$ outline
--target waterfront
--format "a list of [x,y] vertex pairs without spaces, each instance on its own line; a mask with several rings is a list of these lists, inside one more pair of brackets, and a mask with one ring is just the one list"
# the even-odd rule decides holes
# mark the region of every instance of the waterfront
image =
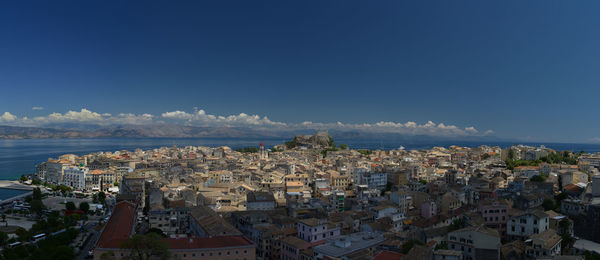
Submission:
[[0,188],[0,201],[19,196],[23,194],[31,192],[32,191],[26,190],[14,189],[4,188]]
[[[264,141],[265,146],[268,147],[285,142],[287,140],[275,139],[266,140],[250,139],[216,139],[182,138],[96,138],[94,139],[32,139],[0,140],[0,179],[14,180],[23,174],[34,173],[36,165],[51,157],[55,158],[63,154],[72,153],[78,155],[101,151],[131,150],[138,149],[149,149],[167,146],[206,146],[215,147],[224,145],[236,148],[251,146],[257,146],[260,141]],[[402,146],[408,149],[426,149],[436,146],[445,146],[456,145],[470,147],[483,145],[507,147],[517,142],[453,142],[449,141],[411,142],[364,140],[335,139],[337,144],[346,144],[353,149],[382,149],[386,150],[395,149]],[[552,149],[593,152],[600,152],[600,144],[539,143],[522,143],[535,146],[544,145]]]

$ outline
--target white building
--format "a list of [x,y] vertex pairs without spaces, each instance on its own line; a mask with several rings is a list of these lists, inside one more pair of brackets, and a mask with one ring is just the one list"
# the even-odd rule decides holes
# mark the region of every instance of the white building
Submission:
[[459,251],[463,254],[463,259],[467,260],[490,259],[500,259],[500,250],[502,246],[500,236],[497,230],[488,228],[483,225],[476,227],[469,227],[461,229],[448,233],[448,237],[447,241],[448,245],[448,250]]
[[85,167],[69,167],[64,169],[62,184],[68,186],[69,186],[76,190],[84,190],[86,185],[85,180],[87,173],[88,175],[89,169]]
[[359,175],[359,182],[358,184],[366,185],[371,189],[383,189],[386,187],[387,183],[387,173],[366,172]]
[[530,236],[534,234],[539,234],[543,232],[548,229],[549,225],[549,216],[542,211],[536,210],[531,212],[526,212],[512,216],[509,220],[507,224],[507,234],[509,238],[526,240]]
[[561,243],[562,239],[553,229],[549,229],[539,234],[535,234],[531,236],[529,240],[527,240],[527,255],[531,257],[537,258],[544,257],[548,257],[560,255],[561,251]]

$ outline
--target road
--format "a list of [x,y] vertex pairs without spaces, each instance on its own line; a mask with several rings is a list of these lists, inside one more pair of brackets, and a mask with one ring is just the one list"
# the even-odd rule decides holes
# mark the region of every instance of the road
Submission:
[[102,230],[96,231],[97,226],[99,221],[109,217],[114,209],[115,202],[113,197],[113,199],[107,197],[105,205],[107,206],[106,214],[102,216],[91,216],[87,223],[84,225],[84,229],[87,234],[92,234],[92,236],[83,247],[80,251],[76,258],[78,260],[83,260],[87,258],[89,259],[88,254],[89,250],[94,248],[100,236]]

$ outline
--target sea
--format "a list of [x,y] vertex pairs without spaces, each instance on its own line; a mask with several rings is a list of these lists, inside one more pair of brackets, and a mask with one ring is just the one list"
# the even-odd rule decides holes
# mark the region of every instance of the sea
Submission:
[[[50,158],[56,158],[61,155],[69,153],[80,155],[96,152],[113,152],[119,150],[152,149],[160,147],[207,146],[211,147],[228,146],[232,148],[257,147],[262,140],[267,148],[283,143],[288,140],[278,139],[239,139],[235,138],[225,139],[201,138],[92,138],[88,139],[22,139],[0,140],[0,180],[17,180],[21,175],[34,173],[36,165]],[[483,145],[506,147],[516,144],[515,142],[442,142],[437,141],[399,142],[390,141],[386,142],[374,140],[335,139],[337,144],[344,144],[353,149],[378,149],[389,150],[403,147],[408,150],[417,149],[427,149],[437,146],[447,147],[453,145],[468,147],[475,147]],[[541,143],[520,143],[525,145],[538,146],[542,145],[557,150],[562,150],[594,152],[600,152],[600,144]],[[4,189],[0,189],[0,201],[3,196]],[[11,190],[8,195],[20,192]]]

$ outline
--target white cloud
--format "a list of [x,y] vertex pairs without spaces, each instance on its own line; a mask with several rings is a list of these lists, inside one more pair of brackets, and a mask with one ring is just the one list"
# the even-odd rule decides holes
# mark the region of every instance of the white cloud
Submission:
[[48,115],[49,116],[44,116],[34,117],[33,120],[39,123],[68,123],[73,122],[88,123],[101,123],[105,119],[104,116],[96,112],[91,111],[84,108],[79,111],[69,111],[63,114],[55,112]]
[[600,137],[593,137],[595,138],[590,138],[589,141],[592,142],[597,143],[595,142],[600,142]]
[[479,132],[479,131],[472,126],[468,127],[466,127],[465,130],[467,132],[475,134]]
[[410,121],[405,123],[386,121],[382,121],[371,124],[367,123],[359,124],[346,124],[339,122],[329,124],[327,123],[314,123],[310,121],[306,121],[296,126],[305,129],[311,129],[326,130],[330,129],[343,130],[357,130],[369,132],[390,133],[394,133],[414,135],[423,134],[431,135],[454,136],[458,136],[479,135],[479,131],[474,127],[470,126],[462,129],[454,125],[447,125],[443,123],[437,124],[431,121],[428,121],[424,124],[417,124],[416,122]]
[[484,135],[491,135],[495,133],[493,130],[488,130],[484,132]]
[[220,125],[243,126],[247,125],[254,126],[285,126],[287,123],[271,121],[267,116],[262,117],[258,115],[249,115],[245,113],[241,113],[237,115],[221,116],[208,114],[203,110],[196,110],[191,113],[177,110],[169,112],[162,113],[161,117],[174,120],[185,120],[188,124],[195,125]]
[[17,116],[14,115],[8,112],[4,112],[0,118],[0,122],[12,122],[17,120]]
[[36,106],[32,107],[32,110],[43,110],[46,108],[39,106]]
[[472,126],[462,127],[429,121],[421,124],[411,121],[405,122],[381,121],[373,123],[356,123],[352,124],[340,122],[326,123],[307,121],[299,123],[288,123],[269,120],[268,116],[253,115],[245,113],[230,115],[218,115],[208,114],[205,110],[194,108],[192,112],[178,110],[165,112],[157,116],[147,113],[141,114],[125,113],[113,114],[96,112],[84,108],[79,111],[68,111],[64,113],[53,112],[48,115],[31,118],[25,117],[19,118],[6,111],[0,118],[0,122],[13,125],[36,126],[52,123],[84,123],[104,125],[119,124],[133,124],[140,125],[156,123],[171,123],[195,126],[235,126],[248,127],[265,131],[274,129],[285,130],[325,130],[358,131],[381,133],[393,133],[413,135],[458,136],[478,136],[494,134],[492,130],[482,132]]
[[79,111],[68,111],[64,113],[53,112],[46,116],[40,116],[32,118],[24,117],[17,121],[13,119],[13,124],[28,126],[38,126],[51,123],[84,123],[105,125],[114,124],[147,124],[152,123],[154,116],[150,114],[140,114],[140,115],[129,113],[121,113],[113,116],[111,113],[99,113],[84,108]]
[[134,124],[139,125],[144,124],[148,124],[152,123],[154,116],[150,114],[145,113],[145,114],[138,115],[130,113],[121,113],[116,116],[108,119],[110,120],[108,121],[114,121],[118,122],[122,124]]

